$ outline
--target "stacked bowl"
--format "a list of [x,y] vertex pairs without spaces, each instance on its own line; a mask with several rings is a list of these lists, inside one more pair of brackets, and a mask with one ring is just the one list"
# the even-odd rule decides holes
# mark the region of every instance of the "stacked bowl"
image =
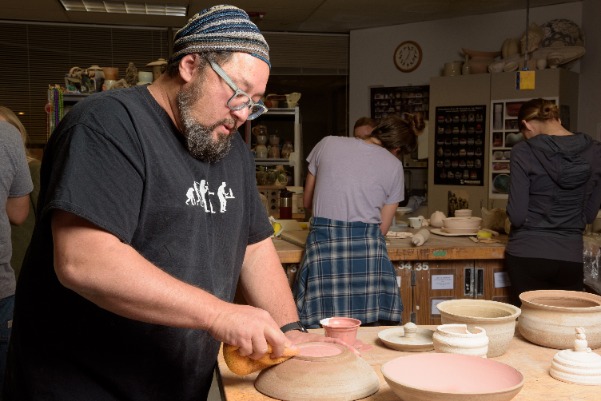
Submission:
[[479,217],[475,217],[449,217],[442,220],[443,224],[442,231],[451,234],[473,234],[477,233],[480,228],[481,223],[482,219]]

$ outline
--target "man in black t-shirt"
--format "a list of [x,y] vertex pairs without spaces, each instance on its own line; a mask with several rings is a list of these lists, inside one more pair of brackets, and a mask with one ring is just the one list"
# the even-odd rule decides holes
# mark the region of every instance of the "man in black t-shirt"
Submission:
[[[254,160],[237,130],[246,120],[255,118],[266,110],[261,101],[270,71],[268,44],[245,12],[233,6],[217,6],[200,12],[178,32],[166,71],[150,85],[103,92],[78,103],[61,122],[50,139],[43,159],[38,219],[17,287],[13,334],[9,354],[4,400],[111,400],[178,401],[206,399],[221,342],[239,347],[239,354],[257,359],[265,354],[270,344],[275,358],[281,355],[286,346],[325,338],[303,332],[287,280],[270,237],[273,232],[255,185]],[[250,305],[232,304],[238,283]]]

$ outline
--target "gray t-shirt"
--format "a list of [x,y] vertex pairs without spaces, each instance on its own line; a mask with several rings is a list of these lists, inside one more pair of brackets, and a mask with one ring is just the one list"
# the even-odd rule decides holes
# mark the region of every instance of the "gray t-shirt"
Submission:
[[7,198],[12,197],[21,197],[30,193],[34,189],[28,166],[22,139],[18,130],[8,122],[0,121],[0,299],[13,295],[15,291],[15,274],[10,264],[12,252],[11,235],[11,228],[6,210]]
[[371,223],[381,224],[381,210],[383,205],[397,203],[404,200],[404,178],[402,162],[390,152],[382,147],[356,138],[329,136],[324,138],[316,145],[307,158],[309,172],[316,177],[313,201],[313,215],[326,218],[343,221]]

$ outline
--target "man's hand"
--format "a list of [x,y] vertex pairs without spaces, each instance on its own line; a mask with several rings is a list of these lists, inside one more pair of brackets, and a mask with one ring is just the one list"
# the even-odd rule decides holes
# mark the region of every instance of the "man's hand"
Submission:
[[247,305],[229,304],[217,316],[209,329],[209,333],[216,339],[230,345],[238,348],[238,353],[242,356],[247,356],[253,359],[259,359],[268,352],[268,343],[272,349],[271,357],[277,358],[283,354],[286,347],[292,347],[292,341],[283,334],[278,325],[273,319],[267,311]]

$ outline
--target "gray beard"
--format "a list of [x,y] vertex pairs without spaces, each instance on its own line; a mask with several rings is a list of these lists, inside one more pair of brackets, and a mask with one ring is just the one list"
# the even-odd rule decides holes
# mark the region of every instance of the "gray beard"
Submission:
[[184,130],[183,134],[185,139],[188,152],[195,158],[201,161],[209,163],[215,163],[221,160],[227,155],[231,148],[231,140],[236,131],[235,129],[228,134],[218,134],[217,138],[213,139],[213,131],[219,126],[224,124],[231,123],[231,120],[224,119],[210,126],[205,126],[199,123],[193,116],[191,112],[198,97],[200,89],[196,84],[195,87],[185,90],[180,91],[177,96],[177,100],[180,114]]

